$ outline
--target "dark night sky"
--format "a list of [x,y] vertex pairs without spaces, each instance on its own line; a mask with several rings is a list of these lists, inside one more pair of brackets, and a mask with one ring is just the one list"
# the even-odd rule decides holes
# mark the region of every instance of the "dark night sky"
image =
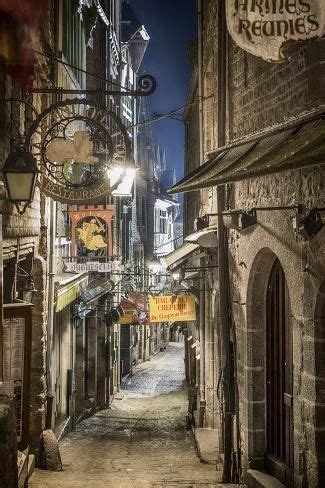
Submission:
[[[129,4],[133,7],[137,16],[146,28],[151,39],[140,70],[151,74],[157,79],[158,85],[156,93],[150,97],[151,114],[167,112],[185,104],[191,74],[187,51],[187,42],[196,38],[196,0],[129,0]],[[155,141],[166,149],[168,168],[175,167],[177,179],[183,176],[184,140],[184,131],[182,123],[169,118],[153,123],[152,128]]]

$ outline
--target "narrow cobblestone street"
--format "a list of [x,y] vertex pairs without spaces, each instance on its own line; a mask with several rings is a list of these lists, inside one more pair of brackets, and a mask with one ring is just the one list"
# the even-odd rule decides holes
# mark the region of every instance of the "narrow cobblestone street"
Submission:
[[183,349],[182,344],[172,343],[149,362],[143,363],[134,369],[133,376],[125,380],[120,400],[116,399],[111,409],[100,412],[79,424],[76,431],[68,435],[60,444],[64,472],[35,471],[30,482],[31,488],[71,488],[90,487],[140,488],[155,487],[215,487],[219,476],[214,466],[200,463],[195,451],[193,435],[186,427],[186,397],[183,385],[184,380]]

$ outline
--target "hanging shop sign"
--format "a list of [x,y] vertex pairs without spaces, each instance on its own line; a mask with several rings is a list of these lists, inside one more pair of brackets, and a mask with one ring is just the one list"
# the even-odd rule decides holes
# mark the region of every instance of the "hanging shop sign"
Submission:
[[99,261],[83,262],[81,263],[69,261],[64,263],[64,271],[68,273],[74,273],[72,272],[81,273],[87,272],[108,273],[117,271],[120,269],[121,261],[115,261],[97,262]]
[[16,428],[18,447],[21,451],[28,446],[29,430],[30,396],[31,351],[32,304],[22,303],[15,303],[8,305],[4,305],[3,349],[3,362],[4,382],[11,383],[15,399],[16,415]]
[[289,43],[306,41],[321,37],[324,33],[325,23],[325,4],[323,0],[227,0],[227,21],[228,29],[233,39],[239,47],[248,52],[265,60],[273,62],[280,62],[286,59],[284,49]]
[[77,277],[73,279],[67,283],[59,283],[57,286],[55,299],[56,303],[55,309],[56,313],[61,311],[80,296],[83,290],[87,287],[88,281],[88,275],[84,275],[86,276]]
[[54,104],[40,114],[29,128],[26,138],[26,143],[33,154],[38,160],[41,171],[41,188],[44,193],[57,201],[69,204],[86,204],[101,201],[122,182],[118,179],[112,186],[108,174],[109,167],[124,166],[132,160],[131,145],[127,131],[120,118],[113,112],[103,107],[95,106],[91,101],[84,99],[68,99]]
[[69,207],[69,213],[72,223],[71,238],[72,236],[72,256],[87,256],[91,257],[100,256],[112,256],[113,250],[112,234],[113,230],[113,219],[115,207],[112,205],[95,207],[90,205],[87,207],[82,206],[76,207]]
[[166,296],[149,296],[149,311],[150,323],[167,322],[180,322],[196,320],[196,314],[195,297],[192,295],[170,295]]

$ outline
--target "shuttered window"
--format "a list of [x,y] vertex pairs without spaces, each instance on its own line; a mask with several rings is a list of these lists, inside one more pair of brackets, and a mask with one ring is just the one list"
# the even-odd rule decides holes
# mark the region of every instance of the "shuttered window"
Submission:
[[63,0],[62,34],[62,48],[63,54],[69,64],[72,66],[71,69],[75,77],[78,81],[80,85],[82,85],[83,77],[83,73],[76,68],[84,69],[84,61],[85,45],[82,21],[79,13],[76,8],[76,2],[72,2],[71,0]]

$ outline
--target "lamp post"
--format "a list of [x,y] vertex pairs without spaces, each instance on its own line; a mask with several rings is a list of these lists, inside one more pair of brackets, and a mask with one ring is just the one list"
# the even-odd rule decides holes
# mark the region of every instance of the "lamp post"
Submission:
[[38,169],[36,161],[31,152],[27,151],[22,143],[20,146],[9,154],[3,166],[3,173],[4,181],[9,201],[15,204],[16,207],[19,214],[23,214],[25,212],[26,208],[33,200],[38,174]]

